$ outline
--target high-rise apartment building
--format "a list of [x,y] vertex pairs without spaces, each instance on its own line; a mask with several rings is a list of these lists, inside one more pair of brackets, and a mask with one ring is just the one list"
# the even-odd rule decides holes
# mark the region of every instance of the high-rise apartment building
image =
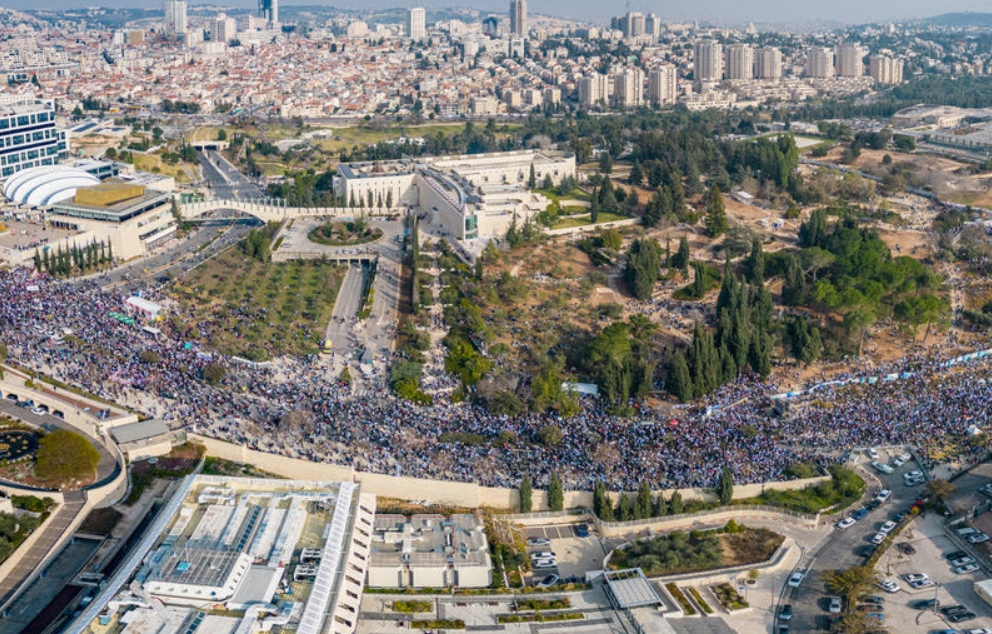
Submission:
[[864,74],[863,67],[863,54],[860,46],[852,43],[844,43],[836,46],[835,50],[836,62],[836,75],[840,77],[849,77],[853,78],[860,77]]
[[227,16],[225,13],[220,13],[215,19],[211,31],[211,37],[213,41],[226,43],[236,39],[237,27],[237,23],[235,19]]
[[653,14],[648,14],[645,18],[645,34],[659,36],[664,28],[660,17]]
[[186,0],[167,0],[165,4],[165,31],[168,36],[173,37],[180,37],[187,31],[187,9]]
[[279,17],[278,0],[259,0],[259,14],[267,21],[267,28],[272,29],[277,28],[279,24]]
[[645,34],[646,30],[646,22],[645,17],[642,13],[636,12],[629,12],[617,20],[619,28],[625,37],[637,37]]
[[776,80],[782,78],[782,56],[781,52],[778,48],[770,47],[757,49],[755,53],[755,76],[759,79],[771,79]]
[[425,9],[420,7],[416,7],[408,10],[407,17],[407,33],[408,37],[415,41],[419,41],[425,39],[426,35],[426,18]]
[[726,58],[726,78],[732,80],[751,80],[754,76],[754,50],[749,44],[735,43],[727,47]]
[[648,77],[648,99],[651,104],[657,106],[676,104],[678,91],[677,80],[677,71],[675,66],[663,66],[651,70]]
[[807,76],[814,78],[829,78],[834,76],[834,53],[832,49],[823,47],[815,47],[808,51],[806,70]]
[[869,72],[871,77],[876,83],[886,85],[898,84],[902,82],[903,78],[903,60],[882,55],[870,56],[869,63]]
[[518,35],[522,35],[526,34],[527,24],[527,13],[526,0],[511,0],[510,5],[510,30],[512,34]]
[[614,78],[614,106],[621,109],[640,107],[644,102],[643,96],[644,82],[644,74],[642,70],[638,68],[626,68]]
[[713,87],[721,81],[723,69],[723,53],[721,44],[713,40],[701,40],[695,44],[694,69],[694,80],[697,90],[702,90]]
[[54,104],[50,101],[37,100],[32,97],[24,97],[16,96],[4,102],[0,107],[0,179],[6,179],[21,170],[44,165],[54,165],[68,158],[68,139],[66,131],[57,128]]
[[607,76],[599,73],[594,73],[590,76],[581,78],[579,82],[579,97],[580,107],[589,108],[607,103],[609,98],[609,84]]

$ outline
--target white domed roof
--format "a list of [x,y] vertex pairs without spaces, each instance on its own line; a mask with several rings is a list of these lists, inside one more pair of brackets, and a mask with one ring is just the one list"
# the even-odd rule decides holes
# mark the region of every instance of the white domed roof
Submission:
[[76,168],[55,165],[31,168],[17,172],[4,183],[3,196],[16,204],[34,206],[46,206],[73,197],[78,188],[97,184],[101,181],[95,176],[83,170]]

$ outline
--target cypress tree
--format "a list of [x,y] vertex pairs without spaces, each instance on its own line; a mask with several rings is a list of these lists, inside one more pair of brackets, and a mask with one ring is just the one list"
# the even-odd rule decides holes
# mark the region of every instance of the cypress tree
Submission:
[[559,511],[563,510],[564,498],[562,484],[558,475],[555,471],[551,473],[547,492],[548,506],[551,511]]
[[683,513],[684,509],[684,505],[682,497],[679,491],[677,490],[673,492],[673,493],[669,502],[669,510],[672,515],[677,515]]
[[669,392],[683,403],[690,401],[693,396],[693,387],[688,365],[684,355],[681,350],[676,350],[673,354],[669,363],[666,387]]
[[652,494],[649,483],[643,480],[640,484],[634,508],[634,519],[646,519],[652,516]]
[[733,497],[733,475],[731,471],[728,467],[724,467],[719,480],[717,488],[717,495],[722,505],[728,505],[731,501]]
[[529,473],[524,473],[521,482],[519,490],[520,506],[520,513],[527,513],[531,512],[532,506],[532,483]]
[[656,498],[654,506],[653,515],[655,517],[663,517],[668,514],[668,504],[664,497],[663,493],[659,493]]
[[619,498],[617,512],[617,517],[619,521],[624,522],[629,521],[634,518],[628,497],[624,492],[619,493]]
[[726,232],[727,226],[727,221],[724,203],[722,198],[722,194],[718,186],[714,184],[711,188],[708,196],[707,205],[707,212],[706,227],[708,235],[712,237],[717,237]]
[[42,272],[42,258],[37,248],[33,258],[33,259],[36,272]]

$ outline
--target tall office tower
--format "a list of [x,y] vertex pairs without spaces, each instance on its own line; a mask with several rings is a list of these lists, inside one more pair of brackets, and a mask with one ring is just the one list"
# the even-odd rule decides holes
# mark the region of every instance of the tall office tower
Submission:
[[579,98],[580,106],[587,108],[594,107],[606,102],[609,96],[609,86],[607,76],[599,73],[594,73],[590,76],[581,78],[579,82]]
[[644,14],[636,12],[629,12],[617,20],[618,26],[625,37],[636,37],[644,34],[646,26]]
[[67,158],[69,153],[68,139],[66,131],[57,128],[54,105],[51,101],[35,99],[31,97],[15,95],[4,100],[0,105],[0,128],[4,135],[0,144],[0,179],[6,179],[21,170],[44,165],[54,165]]
[[695,46],[694,69],[694,80],[697,90],[701,91],[714,86],[721,81],[723,68],[723,57],[721,44],[713,40],[700,40]]
[[225,13],[220,13],[215,19],[212,27],[211,34],[212,40],[214,41],[227,43],[236,38],[237,26],[236,19],[228,17]]
[[670,105],[676,103],[677,99],[677,71],[675,66],[663,66],[651,70],[648,77],[648,99],[653,106]]
[[726,73],[727,79],[734,80],[751,80],[754,76],[754,49],[748,44],[735,43],[727,47],[726,62]]
[[663,27],[661,18],[652,13],[647,15],[645,18],[645,34],[653,35],[657,36],[661,34]]
[[782,55],[779,49],[772,47],[758,49],[755,53],[755,76],[760,79],[780,79],[782,75]]
[[814,78],[829,78],[834,76],[834,54],[832,49],[823,47],[816,47],[809,50],[806,69],[807,76]]
[[277,27],[279,23],[278,8],[278,0],[259,0],[259,12],[260,16],[266,19],[268,28],[273,29]]
[[510,30],[512,34],[518,35],[522,35],[526,34],[527,24],[527,13],[526,0],[511,0],[510,5]]
[[425,9],[417,7],[408,10],[407,19],[407,34],[410,39],[417,41],[423,40],[426,36]]
[[626,68],[614,78],[614,102],[616,107],[622,109],[640,107],[643,103],[644,75],[643,71],[638,68]]
[[165,26],[166,34],[173,37],[181,36],[186,32],[187,26],[187,9],[186,0],[167,0],[165,4]]
[[851,43],[838,44],[835,49],[836,63],[836,75],[840,77],[860,77],[864,74],[862,61],[863,57],[862,50],[859,45]]
[[869,65],[869,72],[871,77],[876,83],[885,85],[898,84],[902,82],[903,76],[903,60],[893,58],[888,56],[880,55],[870,56]]

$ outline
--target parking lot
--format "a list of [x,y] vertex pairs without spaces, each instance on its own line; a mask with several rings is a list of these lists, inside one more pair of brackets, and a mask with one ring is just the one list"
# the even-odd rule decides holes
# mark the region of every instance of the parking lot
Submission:
[[[955,629],[962,632],[977,628],[992,628],[992,608],[974,592],[974,583],[989,577],[981,571],[966,574],[955,574],[945,555],[963,548],[946,535],[943,528],[943,517],[929,514],[914,522],[901,536],[917,551],[912,556],[890,549],[881,559],[876,569],[883,576],[896,581],[901,589],[895,593],[886,593],[879,589],[878,594],[886,599],[884,612],[886,626],[893,632],[942,632],[948,629]],[[945,616],[930,610],[918,610],[911,607],[913,603],[936,598],[943,607],[961,605],[977,617],[957,624],[948,621]],[[934,585],[915,590],[906,582],[906,575],[923,572],[934,581]]]
[[589,531],[588,537],[579,537],[578,524],[568,524],[525,528],[523,532],[525,539],[550,539],[550,545],[528,546],[528,554],[544,551],[554,552],[556,565],[552,567],[535,568],[528,583],[533,584],[551,574],[557,574],[562,580],[572,578],[583,579],[588,570],[602,570],[604,557],[609,551],[591,524],[586,524]]

